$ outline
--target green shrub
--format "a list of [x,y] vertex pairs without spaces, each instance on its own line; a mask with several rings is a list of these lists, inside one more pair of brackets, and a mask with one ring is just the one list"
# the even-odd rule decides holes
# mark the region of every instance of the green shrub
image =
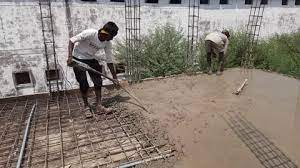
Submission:
[[[166,26],[161,26],[156,28],[155,30],[150,32],[148,36],[143,37],[139,59],[140,59],[141,73],[142,78],[150,77],[155,76],[164,76],[174,74],[183,73],[185,66],[184,61],[184,57],[186,54],[186,40],[183,35],[182,30],[178,30],[173,26],[169,24],[164,25]],[[126,53],[126,47],[120,42],[116,48],[116,54],[118,59],[124,61]]]
[[284,34],[280,35],[276,35],[266,40],[259,41],[258,47],[257,56],[255,60],[255,67],[262,69],[266,69],[280,73],[294,76],[298,78],[300,77],[300,32],[296,32],[298,33]]
[[[186,67],[185,61],[187,50],[187,41],[182,31],[167,23],[166,25],[158,27],[153,31],[152,31],[146,36],[142,38],[141,46],[139,49],[140,54],[138,58],[140,62],[139,64],[141,68],[141,77],[144,78],[149,77],[164,76],[182,73],[188,71],[202,71],[207,69],[205,46],[204,40],[200,38],[197,48],[196,56],[197,64],[192,66]],[[271,38],[259,41],[256,47],[256,53],[254,57],[254,66],[256,68],[274,71],[281,73],[291,75],[300,78],[300,32],[296,32],[296,33],[277,35],[271,37]],[[226,67],[229,68],[241,66],[240,65],[246,50],[246,37],[245,32],[231,31],[230,41],[226,61]],[[119,61],[126,63],[126,47],[124,42],[118,42],[116,46],[116,55]],[[216,69],[218,56],[213,59],[213,68]]]

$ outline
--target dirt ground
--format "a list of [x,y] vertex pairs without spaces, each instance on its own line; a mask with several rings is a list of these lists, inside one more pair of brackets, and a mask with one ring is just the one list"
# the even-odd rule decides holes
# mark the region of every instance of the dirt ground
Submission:
[[[219,167],[226,168],[239,168],[241,167],[254,168],[264,167],[249,149],[230,128],[221,116],[228,111],[239,112],[245,116],[253,125],[267,137],[296,164],[300,165],[300,81],[295,79],[276,74],[257,70],[246,71],[239,69],[229,69],[221,76],[202,74],[190,76],[182,75],[175,77],[157,80],[152,80],[133,85],[130,88],[149,110],[151,114],[143,113],[152,119],[159,121],[159,126],[167,131],[167,134],[175,145],[179,153],[183,153],[183,157],[175,163],[175,168],[200,168],[198,167],[211,168]],[[245,77],[249,78],[249,83],[240,96],[232,94],[239,86],[244,81]],[[128,108],[133,110],[137,108],[128,102]],[[131,98],[130,102],[135,102]]]

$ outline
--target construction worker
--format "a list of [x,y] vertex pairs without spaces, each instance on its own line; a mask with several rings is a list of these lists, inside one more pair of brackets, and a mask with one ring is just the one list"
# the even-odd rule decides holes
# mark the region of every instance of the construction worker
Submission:
[[208,74],[212,74],[212,66],[211,68],[212,60],[212,54],[215,54],[219,56],[218,60],[219,66],[217,71],[217,75],[221,75],[224,69],[226,57],[227,49],[228,48],[229,40],[228,40],[230,36],[229,31],[225,30],[221,31],[223,32],[213,32],[207,35],[205,39],[205,44],[207,57],[208,69]]
[[[88,65],[92,68],[102,73],[102,65],[99,64],[98,60],[97,52],[102,49],[105,51],[106,58],[106,62],[112,74],[115,83],[118,83],[117,76],[114,68],[112,50],[112,45],[111,40],[117,35],[118,31],[117,25],[113,22],[107,22],[103,27],[98,30],[94,29],[88,29],[69,39],[69,48],[67,64],[72,66],[72,60],[74,59],[82,62]],[[76,79],[80,86],[80,89],[84,104],[84,108],[83,110],[87,118],[92,117],[91,108],[90,104],[88,102],[88,94],[89,84],[88,84],[86,71],[81,69],[77,67],[73,67]],[[89,75],[91,79],[94,84],[96,98],[96,102],[95,107],[97,113],[110,113],[113,109],[103,107],[101,103],[101,94],[102,80],[101,76],[93,72],[88,71]]]

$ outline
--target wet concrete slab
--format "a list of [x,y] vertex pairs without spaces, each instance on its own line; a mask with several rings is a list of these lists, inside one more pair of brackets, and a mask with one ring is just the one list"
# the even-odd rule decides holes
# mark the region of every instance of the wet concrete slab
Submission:
[[[229,69],[221,76],[202,74],[193,76],[179,75],[181,76],[158,80],[147,81],[133,86],[133,91],[152,112],[149,117],[157,119],[161,122],[162,126],[168,130],[169,135],[173,140],[177,147],[178,151],[182,151],[184,155],[178,163],[176,167],[221,167],[236,168],[245,167],[253,168],[266,167],[267,164],[263,164],[259,158],[259,154],[256,154],[243,138],[239,137],[237,132],[231,128],[224,118],[227,114],[237,114],[245,117],[246,125],[241,125],[247,128],[248,125],[254,125],[251,130],[263,137],[264,141],[276,151],[275,154],[279,154],[283,153],[294,164],[299,165],[300,161],[299,127],[300,123],[300,107],[299,98],[300,92],[299,88],[300,84],[299,80],[274,73],[265,72],[260,70]],[[232,94],[247,77],[250,81],[241,94],[239,96]],[[258,148],[257,150],[263,151],[264,147]],[[254,137],[254,141],[258,139]]]

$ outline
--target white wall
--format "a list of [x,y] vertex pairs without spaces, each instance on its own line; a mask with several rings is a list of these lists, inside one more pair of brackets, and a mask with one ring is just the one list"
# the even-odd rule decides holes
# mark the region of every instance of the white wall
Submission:
[[[2,0],[0,3],[0,89],[0,97],[5,97],[47,92],[47,86],[44,72],[46,68],[45,59],[43,54],[44,50],[38,1],[34,0],[10,0]],[[77,0],[70,3],[71,19],[74,33],[76,34],[87,28],[95,28],[97,29],[107,21],[115,21],[120,28],[119,34],[115,40],[122,40],[125,35],[124,3],[110,3],[109,0],[94,3],[82,2]],[[247,22],[249,11],[249,6],[244,5],[241,1],[231,0],[229,5],[219,5],[217,0],[211,0],[211,4],[201,6],[200,15],[200,35],[215,30],[220,30],[227,28],[238,30],[244,29]],[[188,1],[184,0],[183,4],[175,5],[170,5],[166,0],[156,4],[146,4],[142,3],[141,12],[141,29],[143,34],[159,25],[169,22],[179,28],[182,28],[185,33],[187,32],[188,9],[187,7]],[[299,30],[300,20],[300,8],[291,2],[289,7],[282,7],[280,2],[273,0],[266,6],[261,33],[261,37],[266,37],[276,33],[287,33]],[[52,2],[52,8],[54,23],[55,37],[57,56],[64,73],[65,77],[68,81],[64,84],[72,86],[67,88],[78,88],[72,70],[66,66],[67,48],[69,32],[68,33],[64,1]],[[34,87],[20,89],[16,89],[13,80],[12,73],[21,70],[31,70],[34,77]]]

